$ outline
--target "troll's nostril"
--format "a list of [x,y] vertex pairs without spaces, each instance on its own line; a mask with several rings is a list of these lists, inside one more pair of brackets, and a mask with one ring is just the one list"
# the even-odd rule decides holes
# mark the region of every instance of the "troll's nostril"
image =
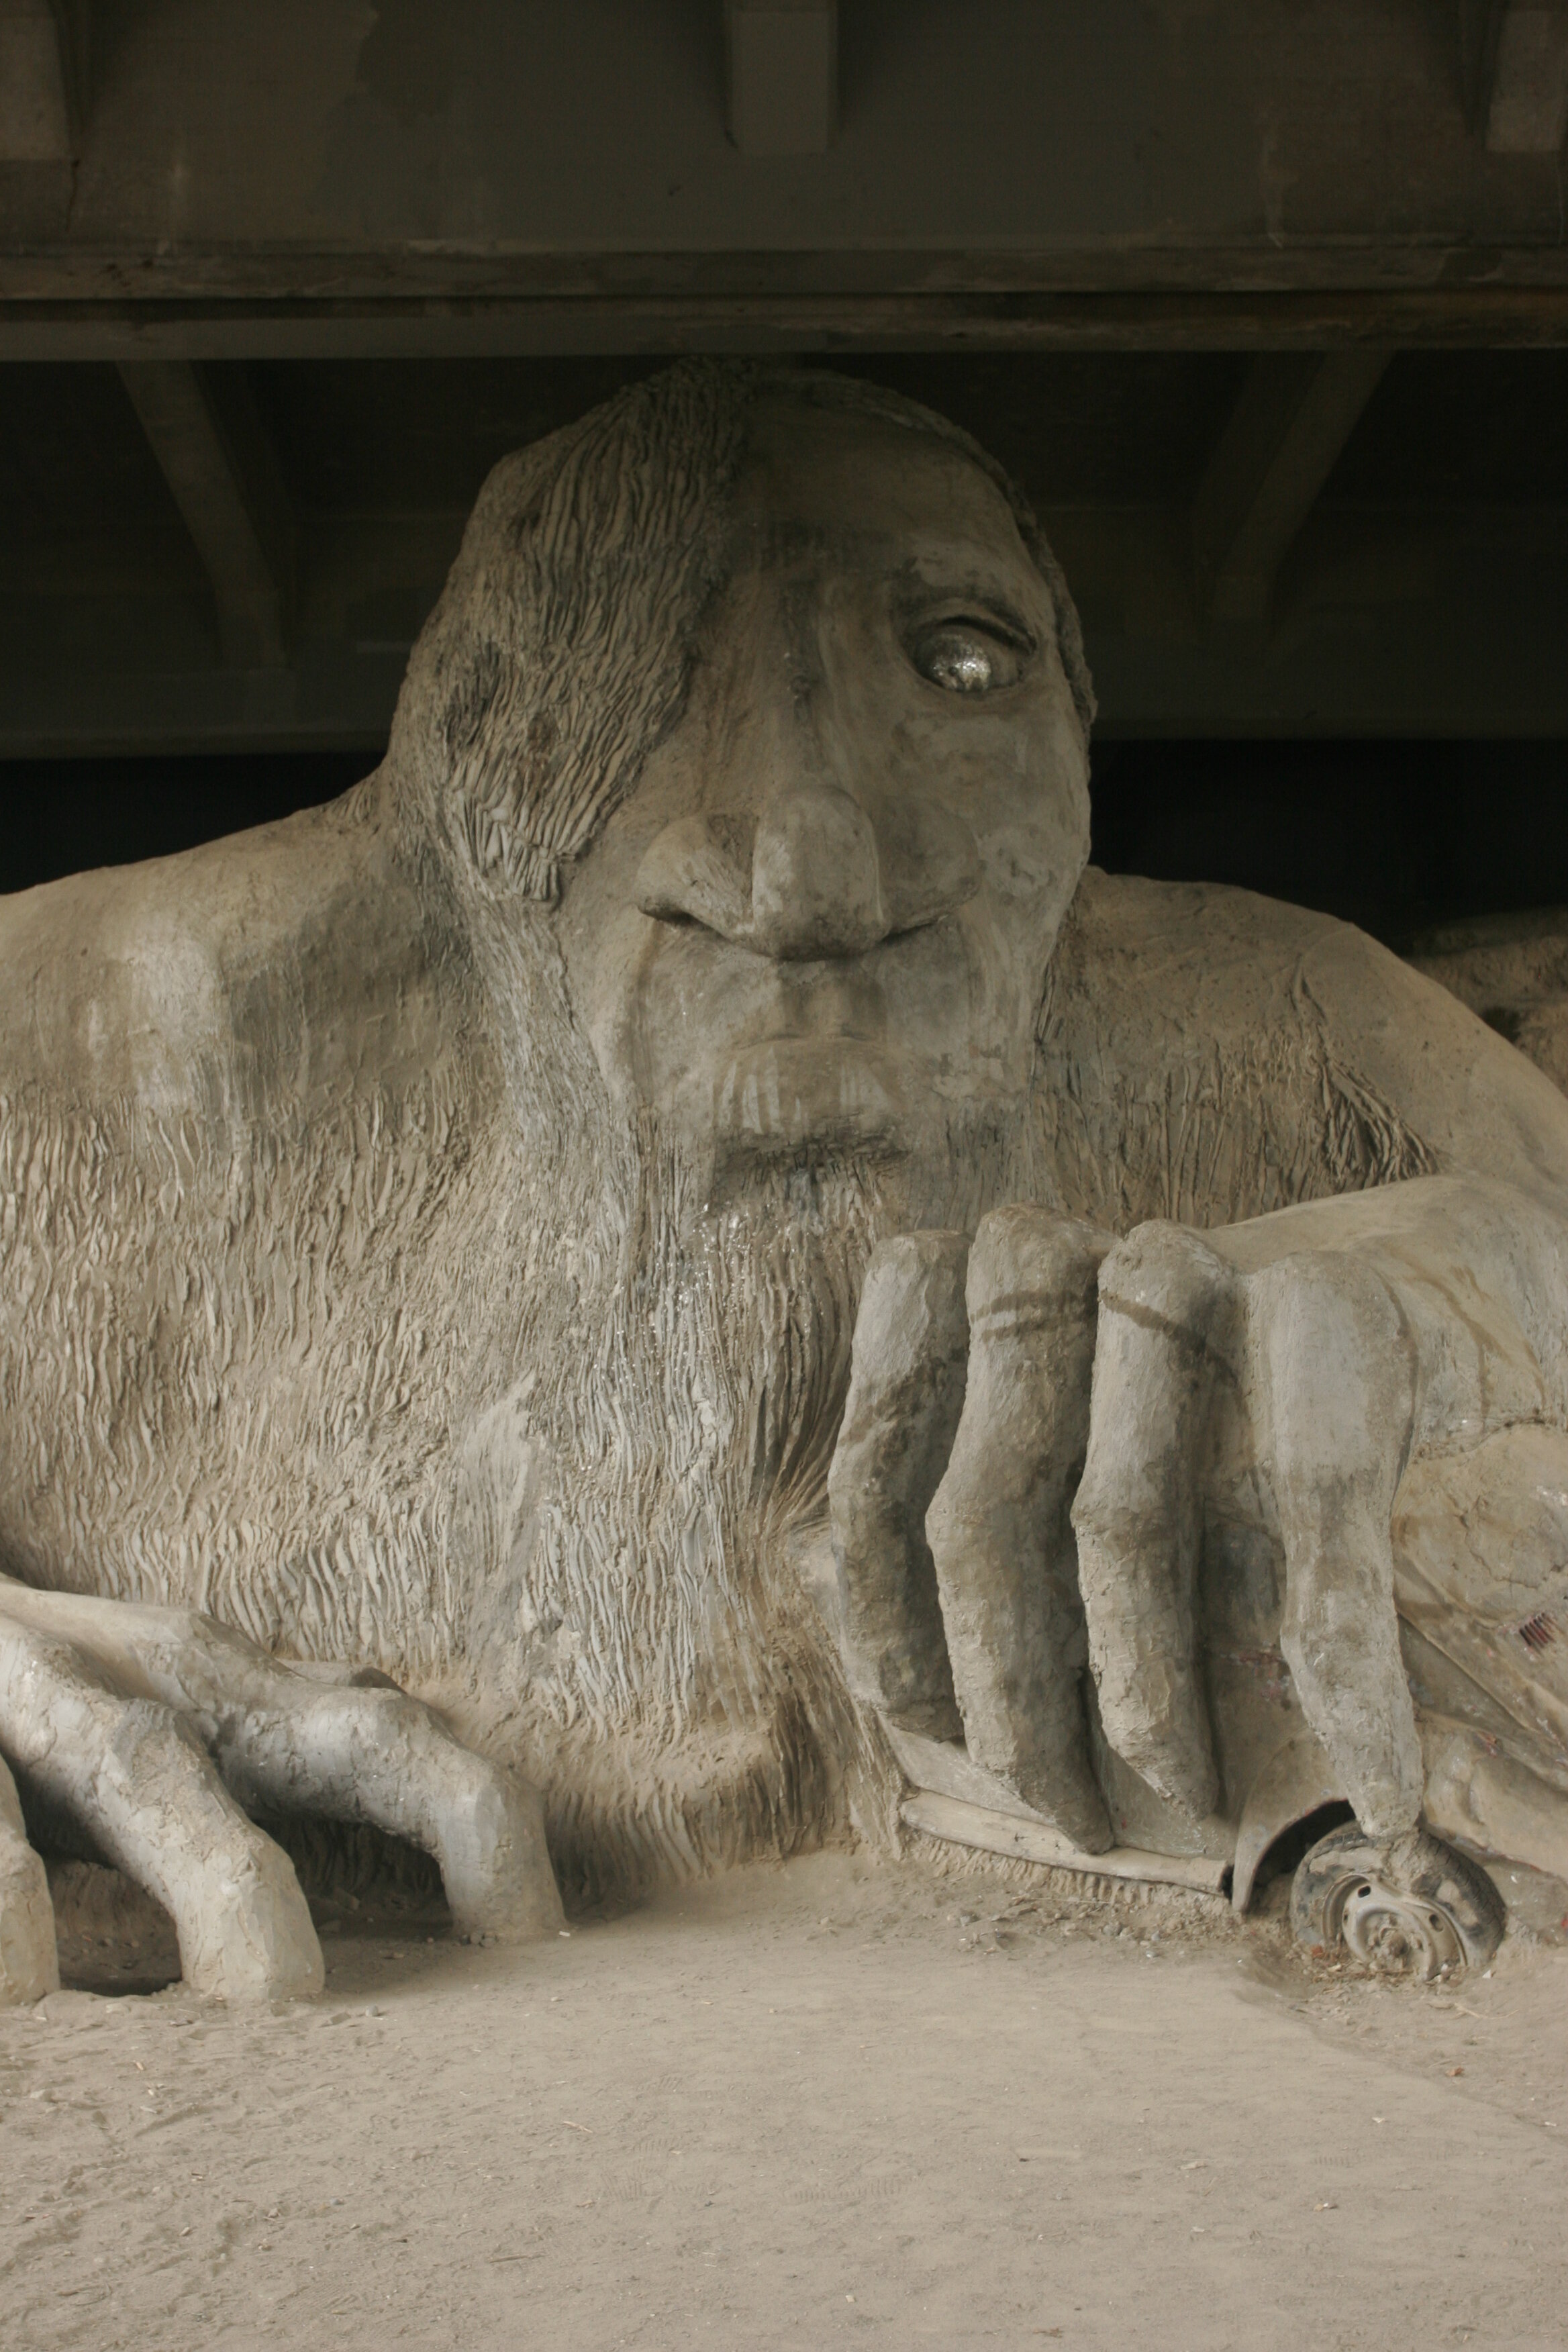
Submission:
[[694,921],[728,938],[742,937],[750,928],[752,872],[754,824],[743,816],[696,814],[680,820],[662,830],[644,856],[637,877],[636,900],[642,912],[665,921]]

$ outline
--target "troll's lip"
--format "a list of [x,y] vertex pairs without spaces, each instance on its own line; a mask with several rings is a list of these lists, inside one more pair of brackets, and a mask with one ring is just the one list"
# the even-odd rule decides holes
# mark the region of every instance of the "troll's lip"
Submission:
[[681,1089],[692,1108],[706,1108],[712,1131],[740,1150],[763,1157],[785,1156],[808,1145],[866,1151],[897,1147],[909,1115],[908,1076],[902,1055],[847,1035],[819,1034],[769,1037],[725,1058],[709,1073],[692,1073]]

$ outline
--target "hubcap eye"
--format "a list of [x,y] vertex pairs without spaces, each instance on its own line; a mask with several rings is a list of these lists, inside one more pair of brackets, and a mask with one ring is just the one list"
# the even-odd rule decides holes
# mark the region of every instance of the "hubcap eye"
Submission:
[[916,671],[930,683],[948,692],[964,696],[984,696],[1017,684],[1032,645],[1004,633],[1001,626],[961,617],[936,622],[919,631],[908,646]]
[[951,691],[970,694],[987,692],[995,684],[995,668],[990,649],[976,636],[956,630],[940,632],[924,649],[921,667],[931,681]]

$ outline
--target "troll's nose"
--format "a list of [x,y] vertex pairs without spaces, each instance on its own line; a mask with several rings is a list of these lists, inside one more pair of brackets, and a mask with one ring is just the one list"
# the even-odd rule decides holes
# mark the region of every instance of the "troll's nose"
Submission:
[[644,857],[636,887],[641,910],[666,920],[691,921],[778,961],[856,956],[875,944],[890,928],[884,907],[875,833],[868,815],[849,795],[828,785],[774,796],[756,818],[725,814],[688,816],[665,828]]
[[752,867],[752,940],[759,950],[782,961],[859,955],[885,936],[889,929],[881,887],[876,836],[868,815],[847,793],[826,786],[779,796],[765,808],[756,828]]
[[757,816],[725,814],[691,815],[665,827],[644,857],[636,887],[641,910],[664,920],[694,922],[756,952],[785,961],[849,957],[863,953],[890,934],[928,925],[964,903],[980,886],[980,859],[973,834],[952,812],[905,806],[902,824],[881,839],[868,812],[850,795],[828,783],[776,794]]

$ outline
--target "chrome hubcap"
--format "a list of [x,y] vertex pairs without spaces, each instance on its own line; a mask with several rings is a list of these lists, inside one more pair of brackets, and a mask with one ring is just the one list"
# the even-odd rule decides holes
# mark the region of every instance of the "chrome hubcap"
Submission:
[[1464,1964],[1464,1948],[1451,1919],[1434,1905],[1392,1888],[1373,1874],[1357,1874],[1334,1889],[1325,1907],[1325,1923],[1331,1937],[1337,1935],[1355,1958],[1380,1972],[1427,1980]]

